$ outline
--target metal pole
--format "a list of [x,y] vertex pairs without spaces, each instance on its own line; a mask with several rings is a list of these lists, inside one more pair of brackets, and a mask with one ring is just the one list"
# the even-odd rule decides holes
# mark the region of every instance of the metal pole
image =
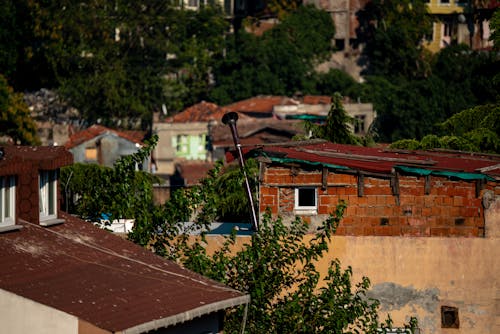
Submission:
[[235,112],[228,112],[223,116],[222,121],[224,124],[229,126],[231,130],[235,147],[236,147],[238,155],[240,167],[244,175],[245,183],[245,187],[248,200],[251,211],[251,218],[252,226],[255,231],[258,231],[258,222],[253,201],[253,198],[247,175],[246,171],[242,152],[236,125],[238,118],[238,114]]

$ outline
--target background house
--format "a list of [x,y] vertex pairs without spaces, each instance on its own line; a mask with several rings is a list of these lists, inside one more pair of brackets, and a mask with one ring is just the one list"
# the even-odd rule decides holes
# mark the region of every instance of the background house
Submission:
[[[301,95],[299,94],[293,97],[275,96],[259,96],[236,102],[225,107],[228,110],[256,118],[264,119],[274,118],[284,120],[294,120],[310,119],[319,122],[323,121],[326,117],[331,107],[331,96],[325,96]],[[376,117],[376,113],[371,103],[365,103],[353,102],[348,98],[344,98],[343,106],[348,115],[359,121],[358,126],[352,128],[353,133],[359,135],[363,135],[367,134]]]
[[[95,163],[103,166],[112,167],[115,162],[123,156],[134,154],[142,147],[145,133],[141,131],[123,131],[115,130],[99,125],[94,125],[84,130],[77,132],[71,136],[64,146],[73,154],[74,161],[80,163]],[[138,170],[150,171],[150,162],[145,160],[142,166],[137,166]]]
[[227,308],[248,303],[248,296],[182,268],[174,262],[168,261],[130,242],[61,211],[59,203],[58,182],[59,168],[72,162],[71,154],[62,147],[26,147],[6,146],[1,148],[0,167],[0,193],[2,209],[0,216],[0,300],[2,331],[6,333],[95,334],[116,333],[221,333],[223,328],[222,312]]
[[[187,161],[209,162],[213,161],[211,153],[211,141],[209,134],[214,126],[221,124],[221,120],[223,116],[227,111],[223,108],[208,102],[203,101],[173,116],[160,119],[160,114],[156,114],[153,121],[153,132],[157,134],[159,138],[154,152],[154,156],[156,167],[156,172],[167,177],[174,174],[176,170],[176,164]],[[244,114],[239,117],[245,118]]]
[[432,37],[427,46],[431,51],[436,52],[445,47],[452,44],[467,44],[471,49],[476,50],[487,49],[492,48],[493,42],[489,40],[491,33],[489,27],[489,21],[493,13],[500,5],[500,1],[495,0],[483,1],[459,0],[430,0],[428,3],[428,11],[434,19]]
[[355,282],[363,276],[369,277],[372,285],[369,295],[381,301],[380,314],[382,320],[389,313],[397,326],[407,323],[410,316],[417,316],[421,333],[496,333],[500,331],[498,305],[500,267],[497,258],[486,254],[497,254],[500,248],[500,159],[497,155],[443,151],[413,152],[361,147],[313,141],[243,148],[247,157],[256,157],[260,163],[260,173],[258,199],[261,214],[268,206],[274,215],[289,221],[297,215],[309,222],[312,232],[319,223],[326,219],[341,199],[347,201],[347,209],[334,237],[331,241],[331,252],[318,263],[325,275],[331,259],[336,258],[353,269]]

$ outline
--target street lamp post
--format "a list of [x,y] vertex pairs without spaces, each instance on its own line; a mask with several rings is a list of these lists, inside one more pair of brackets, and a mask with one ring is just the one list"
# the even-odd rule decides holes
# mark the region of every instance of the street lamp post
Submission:
[[252,227],[254,231],[258,231],[258,222],[253,201],[253,198],[247,175],[245,168],[245,165],[242,152],[241,150],[241,146],[237,130],[236,123],[238,119],[238,114],[235,112],[228,112],[223,116],[222,120],[223,124],[227,125],[230,127],[235,147],[236,147],[238,155],[240,167],[244,175],[246,192],[249,203],[250,208],[251,218]]

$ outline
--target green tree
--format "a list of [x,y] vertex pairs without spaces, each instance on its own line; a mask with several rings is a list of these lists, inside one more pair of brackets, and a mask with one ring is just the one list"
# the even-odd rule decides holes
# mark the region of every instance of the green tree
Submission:
[[349,126],[355,124],[355,119],[348,115],[343,106],[341,93],[335,93],[332,97],[332,104],[326,120],[325,124],[314,124],[307,120],[305,124],[306,132],[311,132],[311,137],[324,139],[334,143],[359,145],[362,141],[353,134]]
[[391,148],[408,149],[413,150],[438,148],[477,152],[496,153],[500,153],[500,105],[484,105],[474,107],[463,111],[454,115],[438,125],[437,127],[442,135],[440,136],[433,134],[425,136],[420,141],[416,140],[400,140],[391,144]]
[[0,74],[0,134],[12,138],[15,144],[28,145],[36,145],[40,144],[37,134],[36,124],[31,117],[29,109],[23,100],[23,95],[20,93],[15,93],[13,89],[8,84],[5,78]]
[[490,21],[490,28],[492,32],[491,37],[490,35],[490,40],[493,41],[495,50],[499,50],[500,48],[500,10],[497,8],[494,13]]
[[[204,245],[204,234],[196,243],[189,242],[188,236],[180,231],[207,228],[221,212],[219,207],[227,204],[219,200],[222,168],[220,163],[199,186],[178,191],[162,208],[161,214],[155,216],[153,222],[139,224],[130,235],[131,239],[152,249],[159,254],[180,262],[189,269],[219,281],[231,287],[250,294],[251,300],[247,312],[243,309],[233,309],[226,314],[225,331],[231,333],[240,332],[242,319],[246,318],[245,333],[313,333],[321,331],[333,333],[342,333],[353,327],[364,333],[375,333],[378,324],[377,309],[379,303],[364,296],[371,282],[364,276],[361,281],[353,286],[351,267],[343,268],[338,260],[333,260],[327,274],[322,277],[316,267],[316,262],[327,253],[331,237],[339,224],[346,206],[342,201],[311,238],[307,239],[309,224],[299,219],[286,226],[280,219],[272,220],[268,213],[263,217],[259,232],[252,235],[250,242],[237,252],[232,252],[236,239],[234,234],[227,236],[222,246],[212,254],[207,254]],[[190,221],[194,224],[186,228],[185,221]],[[232,183],[238,184],[239,175]]]
[[220,104],[224,104],[262,94],[283,95],[291,96],[299,91],[306,93],[314,91],[315,85],[314,66],[331,54],[331,41],[334,35],[334,27],[330,17],[327,13],[311,6],[300,6],[294,11],[287,13],[279,24],[267,31],[260,37],[246,32],[242,29],[232,36],[228,36],[227,52],[226,57],[216,64],[213,70],[216,85],[210,95],[211,99]]
[[150,155],[157,141],[157,137],[155,136],[146,142],[144,147],[134,154],[125,156],[116,161],[112,169],[92,164],[74,164],[61,169],[61,185],[65,192],[65,204],[69,212],[77,214],[83,218],[95,221],[103,214],[111,215],[111,219],[132,218],[140,221],[151,220],[151,216],[155,214],[152,193],[153,184],[156,180],[151,174],[135,170],[137,164],[142,164]]
[[[227,26],[221,10],[208,6],[197,12],[180,10],[170,5],[170,2],[157,0],[144,3],[127,0],[114,1],[112,5],[107,1],[33,1],[32,10],[35,21],[35,34],[57,77],[60,91],[83,115],[90,123],[100,119],[106,125],[117,119],[143,120],[143,128],[150,125],[152,111],[157,110],[164,104],[170,109],[182,108],[184,99],[190,103],[206,97],[210,79],[208,75],[211,64],[222,51],[222,43]],[[178,97],[172,102],[171,97]]]
[[432,32],[432,21],[427,12],[427,2],[423,0],[375,0],[370,2],[357,14],[360,22],[359,36],[362,42],[366,43],[364,54],[368,62],[367,74],[380,75],[387,77],[395,77],[402,76],[410,79],[424,76],[429,72],[423,42]]

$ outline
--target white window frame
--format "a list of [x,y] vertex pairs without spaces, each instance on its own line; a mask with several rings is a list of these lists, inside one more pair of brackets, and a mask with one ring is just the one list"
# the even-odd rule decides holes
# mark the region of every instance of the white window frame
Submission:
[[40,221],[47,220],[56,219],[58,207],[57,203],[58,193],[57,183],[58,175],[57,170],[43,170],[39,172],[39,207]]
[[[298,187],[294,189],[296,190],[295,191],[294,212],[297,214],[317,214],[318,200],[318,194],[317,187]],[[309,191],[311,190],[315,191],[314,192],[314,205],[308,206],[310,205],[299,205],[299,203],[300,195],[301,191]]]
[[15,204],[16,202],[16,181],[15,176],[2,176],[0,179],[0,228],[15,225],[16,214],[15,210],[16,208]]

